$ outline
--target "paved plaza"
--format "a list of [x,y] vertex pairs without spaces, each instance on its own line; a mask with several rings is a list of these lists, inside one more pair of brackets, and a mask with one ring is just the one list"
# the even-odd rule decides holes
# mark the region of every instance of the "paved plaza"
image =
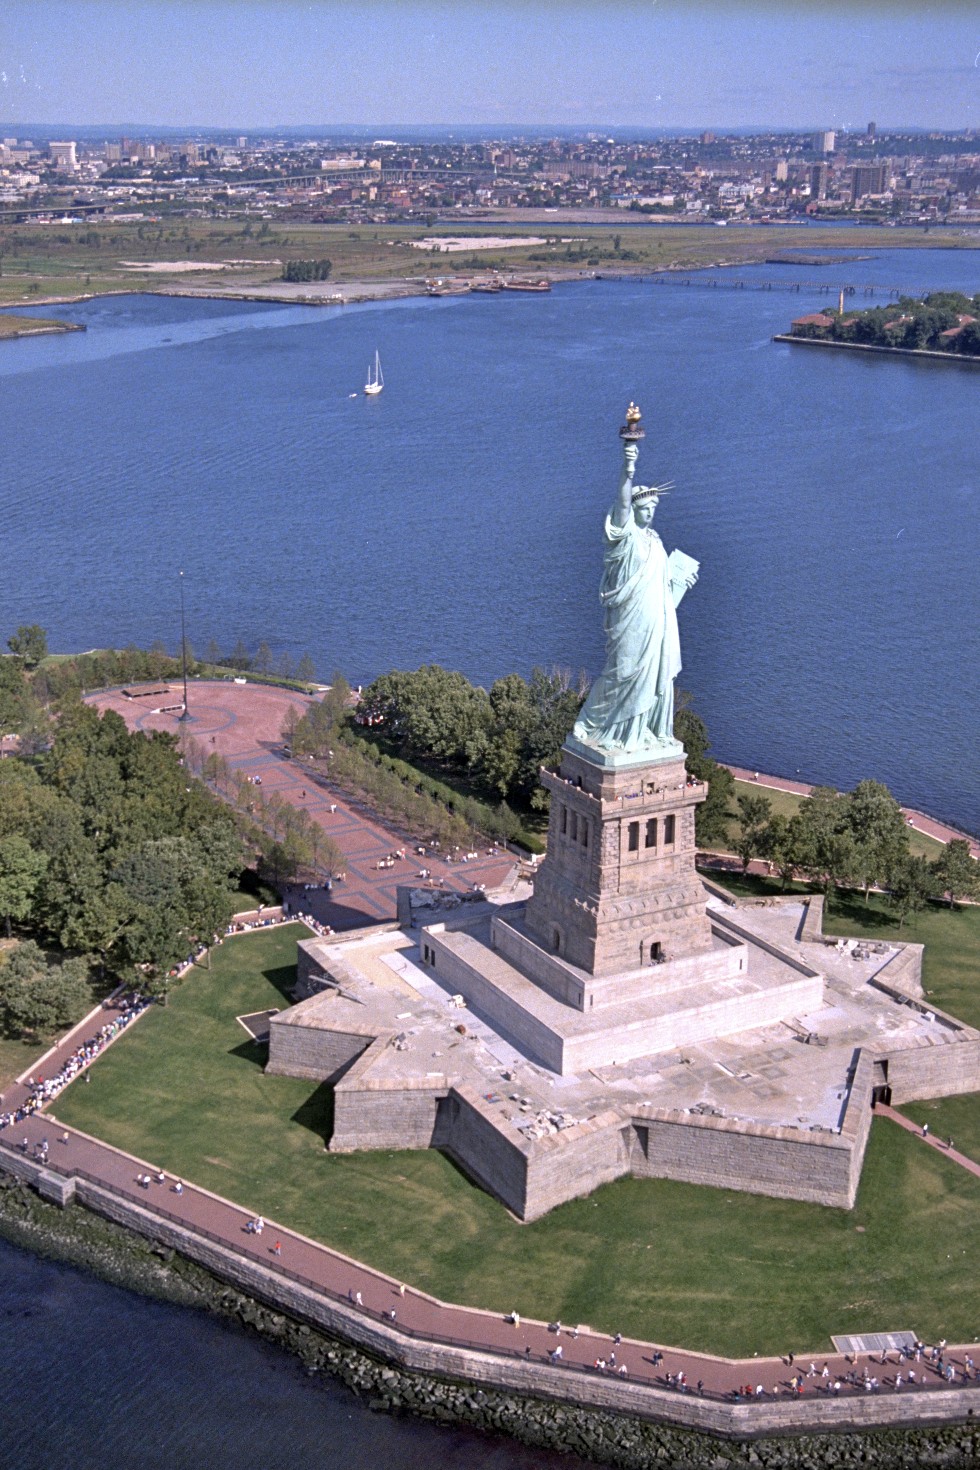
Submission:
[[[495,889],[514,871],[515,859],[507,851],[482,849],[466,861],[448,862],[429,853],[421,860],[405,837],[391,832],[357,806],[341,790],[315,783],[304,761],[289,759],[283,754],[282,724],[290,707],[304,714],[315,698],[271,685],[195,680],[189,685],[189,721],[179,721],[182,691],[178,683],[131,687],[138,696],[143,688],[166,692],[133,699],[119,690],[93,695],[90,701],[100,709],[115,709],[132,729],[161,730],[179,737],[183,729],[207,751],[223,756],[231,768],[259,781],[265,797],[275,792],[296,809],[303,808],[345,855],[344,877],[331,890],[292,887],[285,896],[293,911],[301,910],[338,932],[396,918],[396,887],[416,878],[421,863],[448,888],[462,894],[478,883]],[[407,855],[389,867],[377,866],[403,847]]]

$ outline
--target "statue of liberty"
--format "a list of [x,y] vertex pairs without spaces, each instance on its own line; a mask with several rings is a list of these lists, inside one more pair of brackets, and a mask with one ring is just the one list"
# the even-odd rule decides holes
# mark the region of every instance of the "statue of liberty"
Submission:
[[600,598],[604,611],[606,654],[604,669],[592,687],[572,732],[577,740],[607,752],[659,758],[677,756],[683,749],[673,737],[674,680],[682,669],[676,607],[697,578],[698,563],[676,549],[669,557],[651,523],[660,497],[670,486],[634,486],[633,477],[641,439],[640,412],[631,402],[621,436],[624,440],[624,471],[616,500],[605,520],[605,556]]

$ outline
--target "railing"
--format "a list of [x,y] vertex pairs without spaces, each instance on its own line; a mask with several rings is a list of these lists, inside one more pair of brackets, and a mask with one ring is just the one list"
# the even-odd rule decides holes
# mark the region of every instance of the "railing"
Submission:
[[[155,1203],[144,1206],[149,1212],[244,1259],[358,1314],[363,1320],[380,1325],[411,1341],[484,1354],[510,1361],[539,1364],[540,1358],[529,1355],[525,1349],[508,1347],[427,1328],[422,1330],[391,1316],[386,1311],[355,1304],[346,1293],[284,1265],[279,1259],[265,1260],[241,1245],[236,1246],[225,1237]],[[699,1391],[696,1384],[668,1382],[666,1374],[653,1374],[634,1370],[622,1378],[615,1369],[599,1370],[588,1364],[548,1356],[549,1364],[574,1375],[604,1378],[627,1385],[633,1383],[719,1404],[734,1403],[773,1403],[771,1390],[759,1397],[732,1390],[723,1392],[706,1388]],[[56,1162],[31,1161],[58,1175],[82,1179],[129,1203],[141,1204],[140,1195],[77,1166],[60,1167]],[[904,1379],[902,1393],[919,1393],[947,1388],[980,1387],[980,1375],[969,1381],[961,1376],[955,1384],[927,1380],[924,1374],[938,1371],[927,1363],[922,1364],[923,1377],[912,1383]],[[817,1379],[813,1389],[822,1388],[825,1399],[851,1398],[869,1393],[863,1380],[849,1381],[842,1379],[840,1395],[834,1393],[831,1384],[838,1379]],[[0,1148],[11,1153],[22,1153],[21,1147],[0,1137]],[[785,1398],[796,1399],[790,1391]],[[328,1255],[329,1247],[320,1247]]]

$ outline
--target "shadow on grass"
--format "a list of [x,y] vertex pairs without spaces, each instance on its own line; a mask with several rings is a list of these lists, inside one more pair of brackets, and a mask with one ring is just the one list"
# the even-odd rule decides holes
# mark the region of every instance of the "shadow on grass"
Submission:
[[[837,889],[832,890],[825,904],[824,933],[832,934],[835,919],[846,919],[852,923],[870,930],[899,932],[899,922],[897,916],[884,907],[880,894],[866,905],[862,891]],[[823,893],[822,884],[794,882],[784,887],[780,878],[753,874],[745,874],[706,867],[701,869],[704,875],[740,897],[761,898],[775,897],[800,898]]]
[[334,1127],[334,1091],[332,1085],[322,1082],[292,1116],[292,1121],[307,1129],[322,1139],[326,1147],[329,1143]]
[[870,929],[899,931],[899,920],[894,914],[880,907],[865,904],[862,894],[855,892],[843,892],[839,890],[832,897],[832,904],[825,907],[825,931],[831,933],[835,917],[845,918],[857,925]]
[[295,964],[290,966],[283,966],[262,971],[263,976],[291,1006],[294,1003],[292,999],[292,991],[297,981],[297,972]]
[[268,1040],[264,1038],[259,1040],[250,1039],[230,1049],[228,1054],[236,1058],[247,1062],[261,1069],[265,1067],[268,1055]]

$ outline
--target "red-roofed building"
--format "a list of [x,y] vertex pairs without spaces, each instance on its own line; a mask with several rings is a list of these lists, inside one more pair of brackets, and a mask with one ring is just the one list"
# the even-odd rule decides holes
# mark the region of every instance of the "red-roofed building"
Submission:
[[949,329],[945,330],[939,334],[939,340],[943,340],[947,341],[959,335],[966,326],[976,322],[977,318],[967,314],[958,314],[957,319],[958,325]]
[[822,335],[834,325],[835,318],[821,312],[807,314],[794,320],[791,325],[791,330],[793,334],[805,336],[817,336]]

